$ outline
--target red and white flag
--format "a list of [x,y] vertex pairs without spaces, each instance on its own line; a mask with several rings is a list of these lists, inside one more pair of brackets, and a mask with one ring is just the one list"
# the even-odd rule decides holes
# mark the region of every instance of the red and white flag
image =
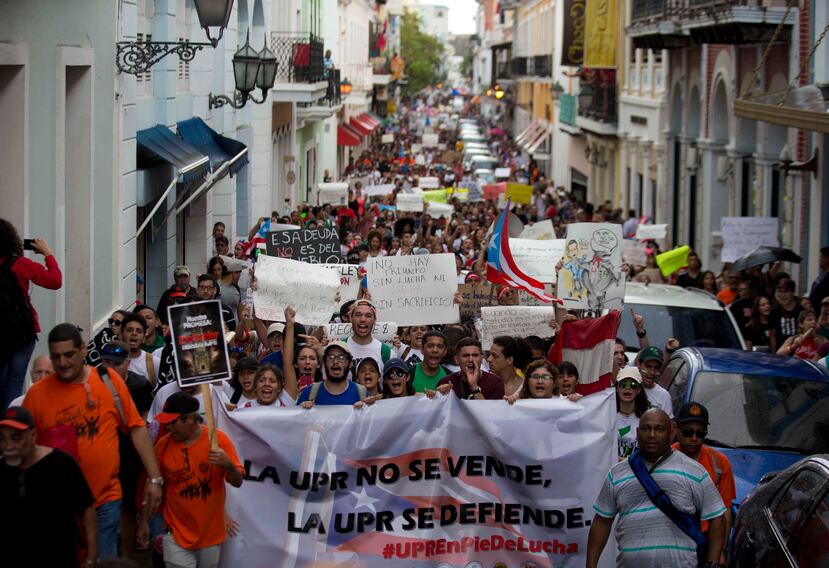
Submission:
[[621,311],[613,310],[601,317],[571,321],[566,321],[562,324],[556,342],[548,354],[548,359],[556,365],[566,360],[574,364],[579,373],[578,392],[584,395],[595,393],[611,386],[613,365],[613,353],[615,340],[621,317]]

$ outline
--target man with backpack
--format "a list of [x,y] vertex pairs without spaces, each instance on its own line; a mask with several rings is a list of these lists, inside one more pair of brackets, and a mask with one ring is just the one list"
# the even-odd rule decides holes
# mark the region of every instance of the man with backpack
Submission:
[[349,346],[343,342],[331,342],[324,348],[323,361],[325,372],[325,380],[311,385],[302,390],[296,403],[304,408],[312,408],[315,404],[322,405],[352,405],[358,402],[364,401],[368,398],[368,392],[364,386],[348,379],[351,370],[352,356]]
[[382,376],[384,364],[394,356],[392,347],[373,337],[373,332],[376,322],[376,308],[368,299],[359,299],[353,303],[350,314],[350,322],[352,326],[352,334],[346,342],[352,356],[352,371],[356,374],[356,367],[363,358],[371,357],[378,362],[379,370]]
[[[593,506],[595,513],[588,538],[586,567],[595,568],[609,536],[614,519],[617,515],[616,535],[619,551],[616,562],[619,566],[693,568],[700,566],[707,568],[718,567],[724,545],[725,507],[705,468],[696,461],[670,448],[673,431],[671,419],[665,412],[652,407],[641,416],[637,432],[638,447],[629,458],[614,465],[605,478],[601,491]],[[709,523],[708,540],[701,534],[700,519]]]
[[[693,401],[684,404],[680,409],[675,419],[678,441],[673,444],[672,448],[695,460],[705,468],[713,482],[722,499],[726,509],[725,513],[724,534],[729,535],[731,524],[731,510],[732,502],[736,497],[735,482],[730,462],[724,454],[703,443],[708,433],[709,413],[703,405]],[[707,535],[708,531],[708,523],[702,522],[702,532]],[[724,553],[719,562],[725,563]]]
[[34,384],[28,392],[23,405],[34,416],[39,444],[60,449],[76,457],[93,495],[97,515],[100,558],[117,557],[117,540],[120,518],[122,491],[118,476],[120,465],[118,431],[127,432],[149,477],[143,490],[143,500],[153,511],[157,509],[161,499],[161,487],[163,482],[148,431],[131,397],[124,380],[114,372],[85,365],[86,346],[77,327],[69,322],[55,326],[49,333],[48,342],[55,373]]

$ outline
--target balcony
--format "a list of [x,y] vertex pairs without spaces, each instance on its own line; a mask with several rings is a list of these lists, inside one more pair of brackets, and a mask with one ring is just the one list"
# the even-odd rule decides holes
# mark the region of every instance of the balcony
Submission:
[[328,106],[333,107],[340,105],[342,103],[341,90],[341,74],[339,69],[330,69],[327,84],[326,93],[324,99]]
[[272,99],[279,102],[313,103],[324,96],[328,83],[324,73],[324,44],[321,38],[310,33],[287,32],[272,32],[271,37],[271,48],[277,58],[277,70]]
[[495,67],[495,74],[494,83],[503,80],[508,80],[512,79],[512,72],[513,68],[511,62],[512,61],[497,61]]
[[340,93],[341,79],[341,70],[332,68],[328,70],[325,82],[326,86],[320,98],[313,102],[305,104],[301,102],[297,104],[297,117],[300,122],[310,122],[323,120],[332,116],[338,112],[342,105],[342,97]]
[[552,74],[552,55],[537,55],[533,57],[532,74],[535,76],[549,78]]
[[[770,40],[774,30],[784,17],[786,9],[784,0],[633,0],[631,23],[626,32],[632,37],[635,47],[659,49],[680,48],[695,44],[710,43],[741,44],[766,43]],[[794,24],[796,13],[792,10],[786,23]],[[785,29],[781,40],[787,41],[791,29]]]
[[582,133],[577,124],[577,99],[576,95],[563,93],[559,95],[559,129],[572,135],[577,135]]
[[372,80],[374,85],[384,86],[389,84],[391,81],[392,74],[390,62],[387,57],[374,57],[372,60],[372,69],[373,73]]
[[512,66],[512,76],[515,77],[526,76],[528,73],[528,57],[514,57],[511,62]]
[[576,124],[581,128],[597,134],[612,136],[616,134],[617,113],[616,76],[615,70],[604,70],[584,69],[580,79],[580,91],[578,95],[578,106]]

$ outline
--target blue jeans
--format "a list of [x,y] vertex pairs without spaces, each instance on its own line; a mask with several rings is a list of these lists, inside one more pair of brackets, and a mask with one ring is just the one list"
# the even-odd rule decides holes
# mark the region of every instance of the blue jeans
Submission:
[[118,536],[120,527],[121,507],[121,500],[107,502],[97,508],[97,523],[99,555],[100,559],[116,558],[118,555]]
[[36,338],[20,346],[13,352],[7,356],[3,357],[0,363],[0,410],[5,410],[11,402],[22,394],[27,368],[36,344]]

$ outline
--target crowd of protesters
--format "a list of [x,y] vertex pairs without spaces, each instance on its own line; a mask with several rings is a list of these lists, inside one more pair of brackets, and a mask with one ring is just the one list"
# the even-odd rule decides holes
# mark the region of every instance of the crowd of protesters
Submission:
[[[232,380],[212,389],[229,413],[294,406],[383,404],[389,398],[451,395],[468,400],[502,400],[505,410],[521,399],[560,397],[576,405],[581,371],[572,361],[551,361],[559,325],[587,314],[552,308],[548,337],[499,336],[485,349],[472,323],[403,327],[390,343],[373,337],[378,312],[365,288],[354,298],[341,298],[342,307],[332,320],[353,325],[346,341],[331,341],[321,331],[296,320],[294,309],[286,306],[282,322],[258,319],[252,301],[259,244],[272,224],[338,228],[344,260],[363,267],[370,256],[454,253],[459,284],[486,281],[487,232],[499,214],[494,201],[451,201],[455,212],[448,217],[394,212],[395,196],[418,186],[420,177],[438,177],[443,188],[471,179],[460,162],[456,125],[439,117],[440,100],[411,100],[386,130],[395,135],[392,145],[376,141],[350,164],[343,175],[352,183],[347,206],[302,204],[288,213],[260,218],[247,235],[232,241],[225,233],[225,225],[217,222],[210,237],[214,254],[205,266],[176,266],[171,284],[155,307],[143,303],[112,313],[108,327],[87,343],[73,324],[59,324],[48,333],[48,357],[38,357],[31,367],[31,386],[22,399],[24,379],[40,328],[29,298],[30,283],[54,290],[62,286],[61,272],[46,242],[36,238],[30,248],[45,258],[43,266],[23,256],[22,241],[11,223],[0,221],[0,260],[19,282],[27,332],[6,340],[0,368],[0,401],[7,410],[0,422],[0,442],[5,460],[0,465],[3,501],[31,516],[48,502],[55,511],[47,531],[66,535],[52,547],[37,547],[37,537],[19,530],[3,535],[7,545],[29,549],[42,565],[73,566],[75,541],[65,526],[73,514],[84,521],[87,564],[150,547],[169,566],[217,566],[222,542],[234,532],[235,522],[223,514],[225,481],[237,488],[242,482],[242,467],[232,441],[219,431],[218,447],[209,445],[202,419],[205,403],[198,389],[178,387],[171,359],[167,306],[202,300],[220,299],[233,368]],[[748,346],[825,362],[829,327],[829,247],[820,253],[821,274],[808,295],[797,297],[795,283],[779,265],[735,274],[727,266],[718,274],[703,269],[696,254],[689,255],[687,269],[671,276],[670,282],[707,291],[729,308],[742,329]],[[708,412],[684,408],[674,419],[671,398],[658,382],[663,365],[680,344],[674,339],[655,347],[644,339],[628,364],[623,341],[617,340],[612,373],[617,405],[618,458],[622,462],[645,443],[648,460],[657,461],[671,449],[664,425],[679,424],[678,449],[690,458],[674,458],[681,468],[697,471],[723,456],[701,448]],[[490,136],[489,149],[514,180],[534,185],[532,202],[513,211],[526,224],[549,219],[560,236],[573,221],[621,223],[627,237],[641,220],[609,203],[584,204],[543,176],[507,135]],[[712,520],[710,530],[721,533],[722,504],[707,485],[687,499],[701,501],[703,518]],[[595,509],[601,519],[613,519],[625,487],[605,487]],[[624,267],[638,281],[665,282],[654,261],[658,244],[650,242],[647,267]],[[426,125],[439,133],[440,147],[426,150],[417,161],[411,150]],[[386,197],[368,199],[361,190],[366,183],[394,185]],[[502,285],[495,296],[501,306],[519,303],[518,291]],[[733,498],[733,479],[716,485],[723,503]],[[59,477],[59,491],[41,494],[33,488]],[[630,313],[639,338],[646,337],[644,317]],[[596,535],[592,552],[601,550],[603,533]],[[608,522],[599,522],[595,531],[609,530]],[[26,470],[23,486],[14,473]],[[643,423],[659,443],[647,439]]]

